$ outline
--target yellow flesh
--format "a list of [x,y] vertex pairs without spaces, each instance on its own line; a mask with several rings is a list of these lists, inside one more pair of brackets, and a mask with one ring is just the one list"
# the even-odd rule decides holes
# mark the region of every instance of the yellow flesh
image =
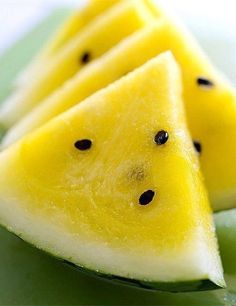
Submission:
[[[162,52],[171,49],[181,67],[184,85],[184,99],[186,104],[188,121],[193,139],[200,142],[202,146],[202,152],[200,156],[200,160],[210,197],[214,210],[235,207],[236,199],[236,168],[235,164],[236,144],[234,140],[236,132],[236,92],[213,68],[207,59],[188,33],[178,26],[174,26],[170,20],[161,19],[156,24],[142,30],[126,40],[89,66],[31,112],[17,125],[10,130],[3,142],[3,146],[7,146],[56,115],[66,110],[99,89],[114,81],[144,63],[149,59]],[[198,86],[196,81],[199,76],[208,78],[215,83],[215,87],[208,90]]]
[[43,68],[47,65],[47,61],[51,61],[51,60],[63,46],[75,36],[86,26],[95,18],[121,0],[91,0],[80,10],[76,10],[66,21],[53,36],[53,37],[43,49],[40,53],[26,69],[22,73],[17,80],[17,85],[22,86],[29,86],[30,79],[37,73],[38,75]]
[[[121,0],[90,0],[82,9],[77,11],[71,15],[61,27],[39,54],[20,75],[17,79],[16,84],[20,87],[24,86],[28,86],[35,74],[40,74],[43,70],[45,66],[61,49],[63,47],[71,40],[86,26],[92,21],[114,5],[123,1]],[[134,0],[138,3],[143,1],[147,6],[153,13],[158,18],[163,12],[155,6],[152,0]],[[127,0],[123,0],[124,3]]]
[[[167,53],[148,63],[143,67],[73,108],[0,154],[0,218],[3,224],[26,239],[57,255],[94,270],[153,281],[171,281],[203,279],[208,278],[222,286],[224,282],[213,229],[211,213],[203,185],[196,154],[186,128],[181,97],[181,83],[179,71],[171,54]],[[139,205],[139,196],[148,189],[155,190],[155,196],[152,202],[146,206]],[[157,146],[153,140],[156,133],[163,129],[169,132],[169,140],[164,146]],[[83,152],[75,149],[74,144],[77,140],[89,138],[94,142],[91,149]]]
[[46,65],[39,75],[34,76],[29,87],[23,87],[22,90],[18,91],[4,103],[0,110],[0,123],[8,128],[29,111],[43,99],[77,72],[86,64],[80,62],[81,57],[87,52],[91,55],[91,59],[95,59],[100,56],[123,39],[149,23],[154,18],[149,10],[142,2],[132,1],[121,3],[113,7],[107,14],[103,15],[98,18],[82,31],[53,58],[51,62]]
[[78,33],[80,31],[85,27],[92,21],[114,5],[122,0],[91,0],[80,10],[78,10],[71,15],[61,27],[56,34],[45,48],[45,56],[50,57],[54,55],[69,41],[75,37]]

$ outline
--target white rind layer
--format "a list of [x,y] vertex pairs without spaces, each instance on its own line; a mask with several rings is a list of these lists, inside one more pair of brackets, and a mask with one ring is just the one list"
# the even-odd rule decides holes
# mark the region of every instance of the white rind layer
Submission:
[[222,271],[215,271],[216,266],[220,267],[219,260],[209,248],[204,240],[200,227],[194,238],[186,243],[186,247],[180,252],[173,252],[173,250],[159,256],[152,256],[151,251],[148,257],[146,251],[143,255],[139,253],[140,245],[135,249],[120,250],[116,248],[111,248],[104,242],[92,240],[88,241],[77,235],[73,235],[66,231],[58,227],[48,223],[45,219],[39,218],[31,214],[22,208],[17,198],[12,198],[8,200],[0,199],[0,222],[11,231],[17,234],[25,240],[57,257],[68,260],[82,267],[106,274],[111,274],[138,280],[153,282],[175,282],[190,281],[208,279],[220,286],[225,286],[224,282],[222,278]]

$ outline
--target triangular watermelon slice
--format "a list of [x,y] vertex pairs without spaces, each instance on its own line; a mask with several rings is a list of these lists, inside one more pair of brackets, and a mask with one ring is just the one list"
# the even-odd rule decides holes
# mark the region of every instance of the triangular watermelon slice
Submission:
[[181,96],[181,82],[179,70],[171,54],[166,53],[148,63],[144,66],[91,97],[55,119],[0,154],[0,219],[2,224],[25,240],[50,253],[91,271],[110,277],[114,277],[148,288],[175,291],[186,291],[210,289],[224,286],[221,264],[218,253],[211,213],[199,168],[198,159],[186,127]]
[[62,48],[52,60],[45,65],[39,74],[34,74],[34,76],[30,81],[30,86],[27,86],[15,92],[3,104],[0,109],[0,124],[7,128],[16,122],[36,105],[44,98],[60,86],[68,79],[90,62],[103,54],[123,39],[143,27],[149,24],[154,18],[149,8],[141,1],[130,0],[121,3],[115,6],[107,13],[97,18],[86,27],[71,41]]

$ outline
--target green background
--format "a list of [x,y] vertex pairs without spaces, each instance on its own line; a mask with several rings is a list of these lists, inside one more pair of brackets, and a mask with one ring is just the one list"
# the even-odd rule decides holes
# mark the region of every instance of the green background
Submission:
[[[158,305],[182,305],[196,305],[200,306],[209,305],[213,306],[224,305],[236,305],[236,210],[218,213],[215,217],[221,252],[228,286],[227,290],[193,293],[165,293],[148,291],[124,286],[86,275],[72,268],[52,257],[32,247],[4,229],[0,228],[0,305]],[[4,100],[13,88],[13,81],[19,72],[47,39],[69,12],[65,10],[58,10],[51,16],[3,55],[0,59],[0,101]]]

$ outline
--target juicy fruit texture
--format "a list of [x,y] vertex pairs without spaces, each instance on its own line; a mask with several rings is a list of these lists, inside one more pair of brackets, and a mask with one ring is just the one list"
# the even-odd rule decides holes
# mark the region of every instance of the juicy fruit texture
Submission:
[[147,287],[165,290],[198,290],[201,282],[207,289],[224,285],[221,266],[215,239],[211,213],[203,185],[196,154],[186,128],[181,97],[181,81],[179,71],[171,54],[167,53],[154,60],[51,121],[43,127],[1,153],[0,158],[0,217],[2,224],[28,241],[45,250],[85,268],[107,274],[129,279],[134,279]]
[[119,0],[99,1],[101,0],[93,0],[88,2],[86,6],[80,10],[78,10],[72,14],[54,35],[53,37],[45,47],[35,59],[29,65],[18,78],[16,84],[19,86],[28,86],[28,84],[34,76],[35,74],[39,74],[45,65],[47,65],[47,61],[50,61],[65,44],[76,36],[76,34],[80,31],[94,19],[118,2]]
[[126,2],[122,2],[114,7],[106,14],[99,17],[92,22],[82,31],[68,44],[62,49],[44,69],[41,73],[32,80],[29,87],[24,87],[12,95],[2,106],[0,110],[0,123],[7,128],[16,122],[43,99],[76,73],[90,61],[100,56],[113,46],[126,37],[148,24],[149,24],[153,17],[150,10],[141,2],[130,1]]
[[184,99],[187,111],[188,122],[193,139],[200,150],[199,156],[206,183],[214,210],[219,210],[234,207],[236,199],[236,171],[235,167],[236,145],[233,140],[236,132],[236,92],[228,83],[212,66],[190,35],[180,26],[167,19],[163,18],[151,26],[136,33],[111,50],[69,81],[64,87],[59,89],[56,93],[47,99],[7,133],[2,146],[7,146],[27,133],[43,124],[48,120],[79,102],[100,88],[104,87],[163,51],[171,50],[181,67],[182,71],[184,87]]

